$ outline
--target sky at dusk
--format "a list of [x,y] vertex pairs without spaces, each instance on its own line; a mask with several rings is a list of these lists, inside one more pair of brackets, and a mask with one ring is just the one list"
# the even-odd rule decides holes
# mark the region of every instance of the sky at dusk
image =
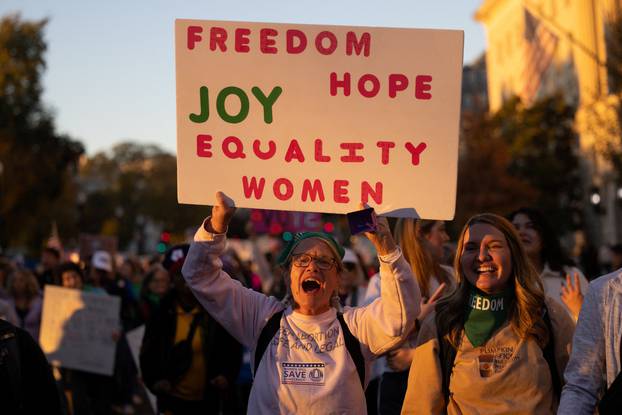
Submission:
[[426,1],[386,0],[382,2],[365,0],[315,1],[304,0],[228,1],[121,1],[113,0],[98,2],[71,0],[48,1],[38,0],[1,0],[0,15],[18,12],[25,19],[50,19],[44,33],[49,48],[46,56],[47,66],[44,76],[44,102],[55,114],[57,130],[83,142],[89,155],[109,149],[116,143],[129,140],[156,144],[174,154],[176,143],[175,73],[174,48],[174,22],[176,18],[265,22],[416,28],[460,29],[465,31],[464,63],[470,63],[485,50],[484,30],[481,24],[473,20],[473,14],[483,0],[442,0]]

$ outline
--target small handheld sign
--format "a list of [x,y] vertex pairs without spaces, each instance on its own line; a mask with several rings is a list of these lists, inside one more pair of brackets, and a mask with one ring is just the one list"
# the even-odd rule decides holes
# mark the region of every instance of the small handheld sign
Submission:
[[347,213],[347,217],[351,233],[353,235],[363,232],[372,232],[376,231],[377,227],[377,221],[376,216],[373,208],[369,208],[361,210]]

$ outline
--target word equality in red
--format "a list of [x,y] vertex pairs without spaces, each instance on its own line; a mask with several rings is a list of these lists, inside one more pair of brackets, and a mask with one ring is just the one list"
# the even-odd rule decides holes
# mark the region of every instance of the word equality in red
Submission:
[[[260,160],[269,160],[275,157],[288,163],[294,162],[303,163],[307,162],[326,163],[331,161],[345,163],[364,163],[370,157],[369,153],[376,154],[376,160],[385,165],[390,163],[392,151],[397,151],[397,142],[388,140],[376,141],[375,148],[360,142],[341,142],[336,146],[331,146],[331,154],[325,152],[324,141],[318,137],[313,143],[313,154],[305,154],[297,139],[291,139],[285,148],[280,150],[277,157],[277,143],[273,140],[262,141],[258,139],[253,140],[250,149],[245,147],[244,141],[235,136],[226,136],[220,144],[220,149],[223,155],[230,159],[244,159],[248,156],[253,156]],[[299,197],[301,201],[318,201],[322,202],[326,200],[325,185],[318,179],[304,179],[297,195],[294,183],[289,178],[281,177],[273,181],[271,190],[274,197],[281,201],[287,201],[295,197]],[[260,201],[264,196],[266,185],[266,178],[242,176],[242,184],[244,196],[248,199],[254,198]],[[375,204],[382,204],[384,187],[382,182],[371,183],[364,180],[360,184],[360,201],[368,204],[372,199]],[[332,198],[335,203],[345,204],[350,202],[349,190],[350,182],[346,180],[332,180],[328,187],[332,189]],[[196,153],[198,157],[209,158],[213,157],[213,135],[199,134],[196,140]],[[402,145],[410,156],[412,166],[419,166],[421,159],[421,155],[428,145],[424,142],[416,143],[406,142]]]
[[[277,156],[277,143],[273,140],[269,140],[265,143],[258,139],[252,141],[252,151],[245,147],[244,142],[236,136],[227,136],[222,141],[220,147],[223,155],[230,159],[245,159],[248,155],[252,155],[261,160],[269,160]],[[298,140],[294,138],[290,140],[284,152],[280,151],[281,156],[285,162],[290,163],[294,161],[302,163],[312,160],[319,163],[324,163],[332,161],[334,156],[324,153],[324,142],[320,137],[314,140],[312,156],[306,155],[302,149]],[[369,146],[366,150],[364,142],[340,142],[338,146],[340,154],[336,160],[345,163],[362,163],[366,161],[365,155],[361,154],[363,151],[370,152]],[[212,147],[213,135],[199,134],[196,139],[196,153],[198,157],[209,158],[213,156]],[[377,150],[373,150],[378,156],[377,160],[384,165],[389,164],[391,151],[398,146],[395,141],[376,141]],[[419,165],[423,151],[428,147],[424,141],[416,144],[409,141],[404,143],[404,149],[411,155],[411,162],[414,167]],[[334,145],[331,150],[335,151]]]

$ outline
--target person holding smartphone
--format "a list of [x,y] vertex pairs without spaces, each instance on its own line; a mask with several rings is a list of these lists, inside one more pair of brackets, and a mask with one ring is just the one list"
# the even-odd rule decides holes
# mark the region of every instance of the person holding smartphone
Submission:
[[314,414],[341,413],[366,414],[364,391],[369,379],[369,370],[373,359],[401,343],[414,327],[416,317],[419,313],[420,293],[410,268],[390,233],[386,219],[379,218],[376,231],[364,233],[376,247],[381,265],[382,296],[366,307],[346,307],[338,313],[338,284],[344,250],[330,235],[319,232],[297,233],[279,256],[289,293],[283,302],[244,287],[224,273],[220,257],[225,247],[227,226],[235,210],[233,201],[219,191],[211,217],[206,219],[197,231],[182,270],[188,284],[203,307],[239,341],[250,349],[255,381],[251,390],[248,408],[251,414],[297,413]]

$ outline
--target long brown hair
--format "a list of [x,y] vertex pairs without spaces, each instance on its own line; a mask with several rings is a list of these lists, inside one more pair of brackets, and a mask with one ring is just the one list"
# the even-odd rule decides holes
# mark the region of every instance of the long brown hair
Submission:
[[470,227],[476,224],[488,224],[502,232],[506,239],[511,254],[512,272],[509,283],[513,285],[515,298],[509,311],[509,319],[511,327],[518,336],[524,339],[532,335],[541,346],[547,344],[549,333],[541,317],[545,306],[543,287],[538,274],[531,264],[524,250],[514,226],[507,220],[500,216],[489,213],[483,213],[470,218],[463,228],[458,242],[454,266],[458,286],[450,295],[440,300],[436,306],[436,322],[439,334],[443,336],[447,335],[451,344],[457,348],[460,342],[465,320],[465,311],[469,298],[472,286],[465,276],[460,263],[464,244],[465,234]]
[[437,259],[433,257],[430,251],[427,247],[428,242],[425,239],[424,235],[430,232],[431,227],[438,221],[420,220],[409,218],[400,218],[396,224],[394,232],[396,243],[401,247],[404,257],[410,265],[418,284],[423,297],[430,297],[430,279],[435,276],[440,283],[445,283],[448,287],[452,282],[452,278],[440,265]]

